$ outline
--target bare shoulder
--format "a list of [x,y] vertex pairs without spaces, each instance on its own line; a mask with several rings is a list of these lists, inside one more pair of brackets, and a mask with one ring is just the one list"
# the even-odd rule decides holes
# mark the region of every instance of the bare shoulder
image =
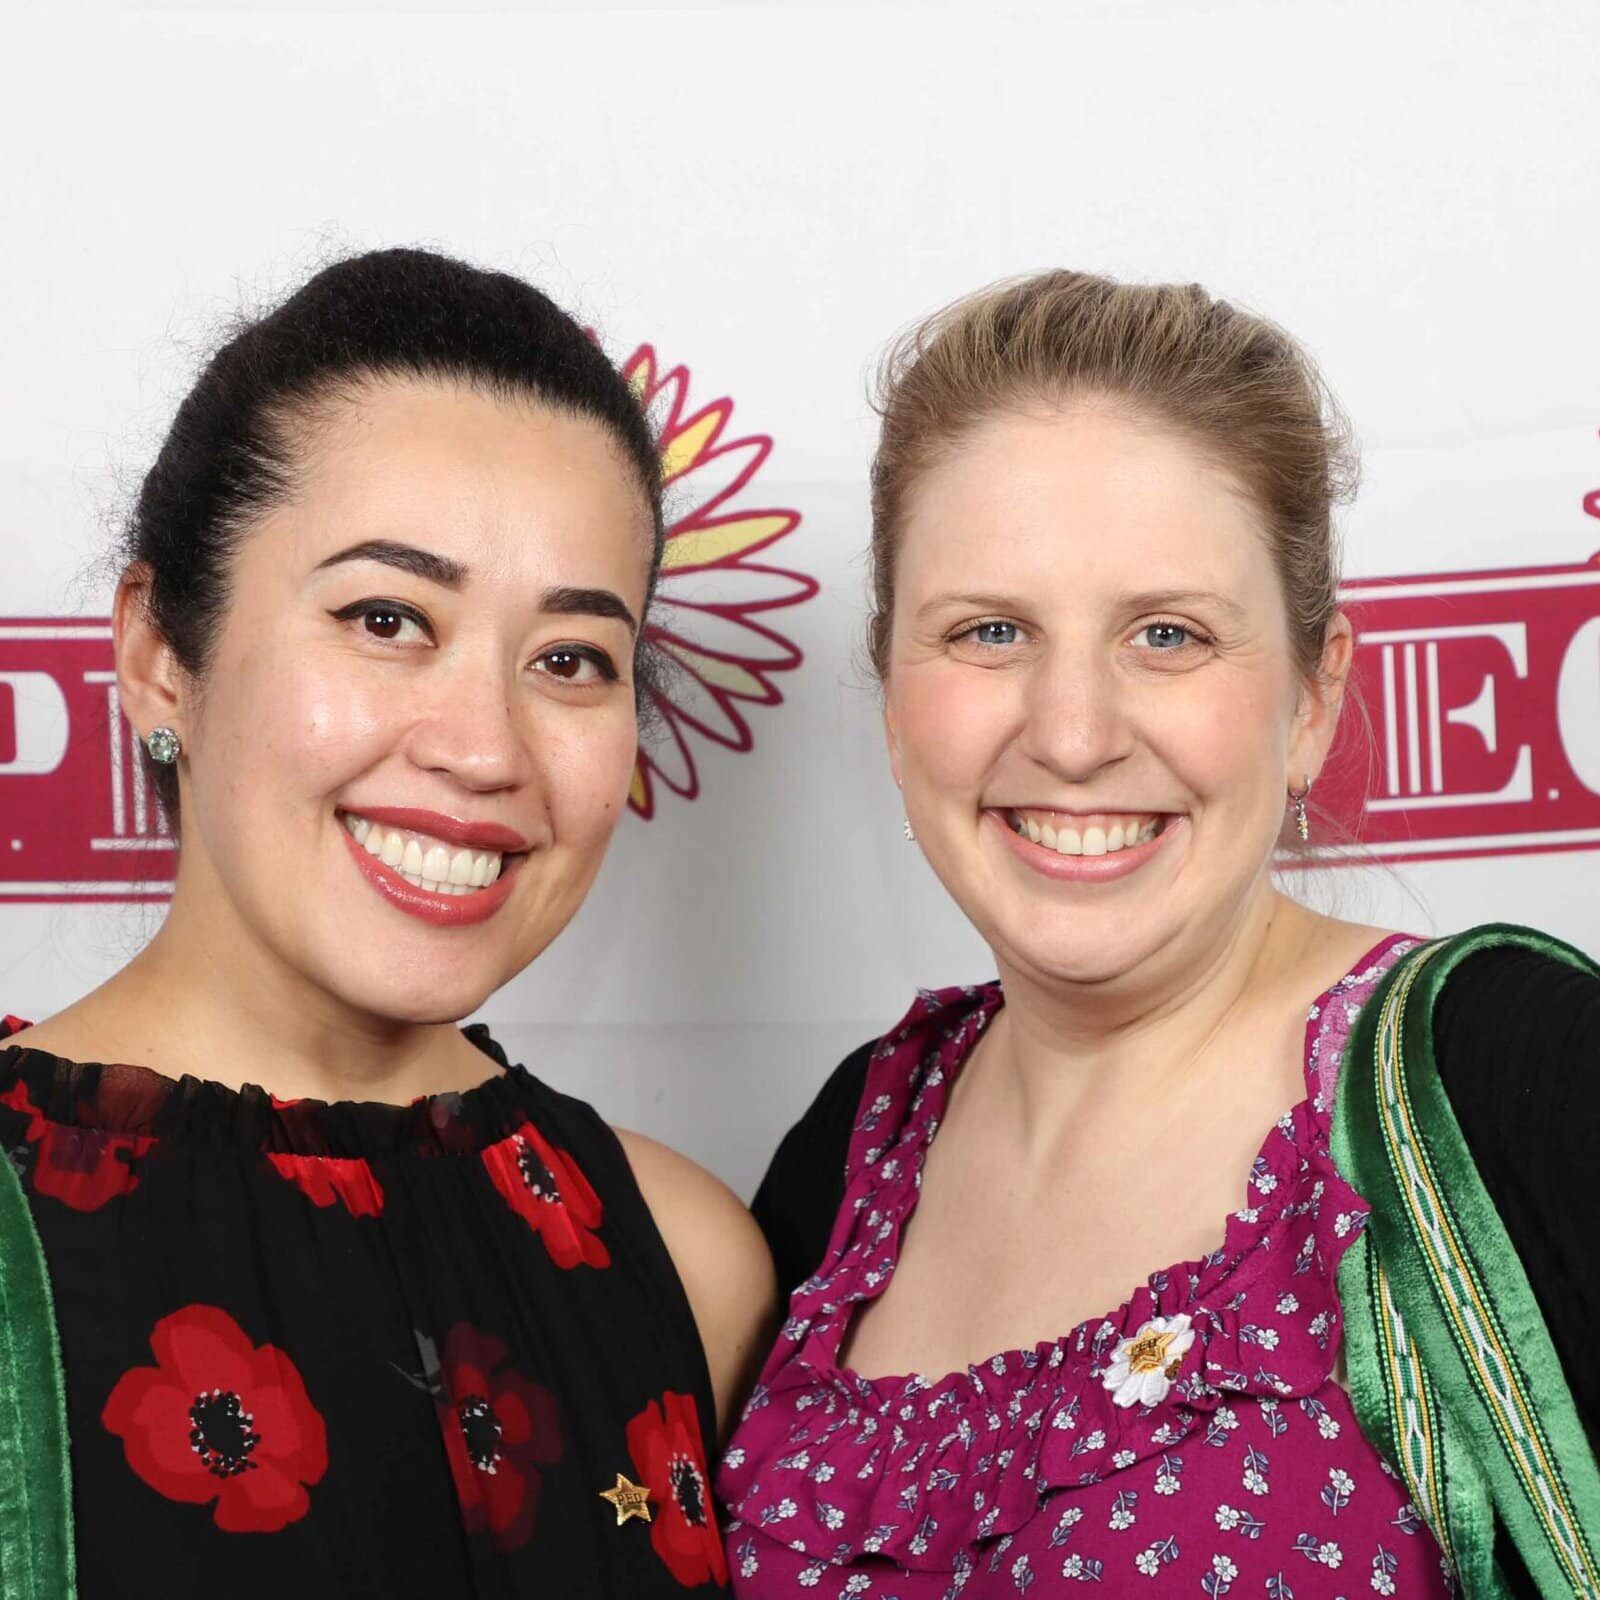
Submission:
[[654,1139],[618,1127],[616,1133],[686,1291],[706,1353],[718,1410],[719,1433],[725,1433],[754,1380],[772,1334],[777,1312],[777,1282],[766,1243],[751,1214],[733,1191],[698,1164]]

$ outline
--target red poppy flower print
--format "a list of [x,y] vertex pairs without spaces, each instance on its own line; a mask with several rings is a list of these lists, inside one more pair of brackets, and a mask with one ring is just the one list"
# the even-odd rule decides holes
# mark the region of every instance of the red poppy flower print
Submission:
[[652,1492],[651,1540],[656,1551],[681,1586],[692,1587],[710,1581],[725,1586],[728,1574],[720,1536],[715,1521],[695,1398],[668,1391],[659,1404],[653,1401],[626,1426],[626,1443],[641,1480]]
[[482,1151],[483,1161],[501,1197],[542,1237],[552,1260],[562,1268],[573,1268],[581,1262],[597,1269],[610,1266],[610,1251],[594,1231],[602,1220],[602,1204],[593,1188],[567,1152],[554,1148],[526,1121],[512,1135]]
[[0,1095],[0,1103],[29,1117],[25,1140],[37,1147],[31,1178],[36,1191],[81,1212],[93,1211],[138,1187],[137,1162],[157,1141],[150,1136],[113,1133],[94,1128],[65,1125],[49,1121],[31,1101],[25,1085],[19,1081]]
[[328,1465],[325,1428],[290,1357],[272,1345],[255,1346],[233,1318],[218,1307],[192,1304],[156,1323],[150,1342],[157,1366],[132,1368],[118,1380],[103,1410],[102,1423],[122,1441],[128,1465],[146,1484],[168,1499],[196,1505],[214,1501],[213,1522],[225,1533],[275,1532],[305,1516],[311,1503],[306,1489],[319,1483]]
[[293,1183],[316,1205],[325,1208],[340,1202],[353,1217],[379,1216],[383,1209],[383,1190],[365,1159],[297,1155],[290,1153],[267,1152],[267,1160],[282,1177]]
[[531,1535],[540,1496],[541,1478],[537,1468],[557,1462],[563,1451],[557,1404],[550,1391],[503,1366],[507,1353],[504,1343],[463,1323],[452,1328],[445,1338],[439,1377],[439,1419],[454,1483],[468,1532],[490,1531],[498,1548],[506,1551],[523,1545]]

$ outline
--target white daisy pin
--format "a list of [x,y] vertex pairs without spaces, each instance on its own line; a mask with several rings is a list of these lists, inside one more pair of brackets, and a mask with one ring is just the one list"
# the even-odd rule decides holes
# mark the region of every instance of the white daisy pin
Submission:
[[1145,1322],[1132,1337],[1119,1341],[1101,1381],[1120,1407],[1156,1405],[1166,1397],[1195,1338],[1190,1317],[1180,1313],[1170,1317],[1156,1317]]

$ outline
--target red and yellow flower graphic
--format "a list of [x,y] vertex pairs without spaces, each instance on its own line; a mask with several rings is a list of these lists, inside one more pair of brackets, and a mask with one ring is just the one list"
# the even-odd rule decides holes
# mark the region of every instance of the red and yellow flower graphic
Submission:
[[725,397],[692,409],[687,368],[661,369],[654,348],[645,344],[624,362],[621,369],[644,405],[658,442],[667,501],[666,543],[657,597],[646,633],[668,668],[664,680],[650,695],[658,726],[656,735],[642,744],[629,802],[646,819],[655,813],[657,782],[682,798],[694,799],[701,789],[695,746],[702,739],[742,753],[753,747],[747,707],[782,703],[773,676],[801,665],[802,651],[764,619],[775,610],[805,602],[818,592],[815,579],[756,559],[800,523],[799,512],[744,503],[741,498],[773,447],[767,435],[729,436],[734,404]]

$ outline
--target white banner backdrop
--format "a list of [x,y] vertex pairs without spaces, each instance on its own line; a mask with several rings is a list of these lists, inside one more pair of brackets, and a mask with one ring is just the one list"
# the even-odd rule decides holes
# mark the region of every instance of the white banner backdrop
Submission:
[[[863,396],[872,357],[906,321],[994,277],[1054,265],[1203,283],[1278,318],[1315,350],[1365,441],[1366,486],[1345,524],[1351,578],[1576,568],[1600,548],[1600,319],[1595,308],[1600,47],[1591,0],[1280,5],[1229,0],[1048,5],[593,7],[462,13],[12,13],[0,25],[12,75],[0,108],[5,250],[0,263],[0,676],[7,619],[105,616],[111,585],[96,564],[202,353],[235,314],[285,290],[336,250],[421,242],[523,273],[595,325],[618,360],[650,345],[656,378],[686,367],[678,422],[727,397],[721,431],[685,439],[683,454],[750,437],[773,441],[709,463],[706,481],[755,465],[722,512],[798,513],[798,525],[717,575],[729,603],[785,596],[798,603],[734,616],[712,647],[784,702],[734,701],[753,747],[741,752],[682,721],[669,770],[688,800],[656,775],[650,817],[628,816],[591,900],[558,945],[484,1009],[507,1048],[553,1082],[700,1158],[748,1194],[776,1140],[842,1053],[899,1016],[916,986],[988,976],[988,957],[901,834],[871,687],[859,664],[872,418]],[[1566,619],[1561,674],[1538,667],[1542,603],[1519,577],[1489,584],[1508,609],[1493,628],[1533,630],[1532,667],[1509,645],[1497,706],[1471,683],[1431,724],[1471,732],[1483,761],[1532,752],[1527,793],[1471,811],[1479,855],[1324,873],[1302,890],[1348,914],[1426,932],[1494,918],[1530,922],[1600,950],[1594,845],[1600,838],[1600,631]],[[0,1010],[44,1017],[106,977],[154,927],[159,904],[35,903],[21,892],[38,841],[15,820],[21,734],[0,732]],[[1450,777],[1438,771],[1392,791],[1452,806]],[[1554,586],[1600,618],[1599,590],[1579,574]],[[681,708],[715,728],[719,701],[687,685]],[[675,504],[693,512],[692,473]]]

